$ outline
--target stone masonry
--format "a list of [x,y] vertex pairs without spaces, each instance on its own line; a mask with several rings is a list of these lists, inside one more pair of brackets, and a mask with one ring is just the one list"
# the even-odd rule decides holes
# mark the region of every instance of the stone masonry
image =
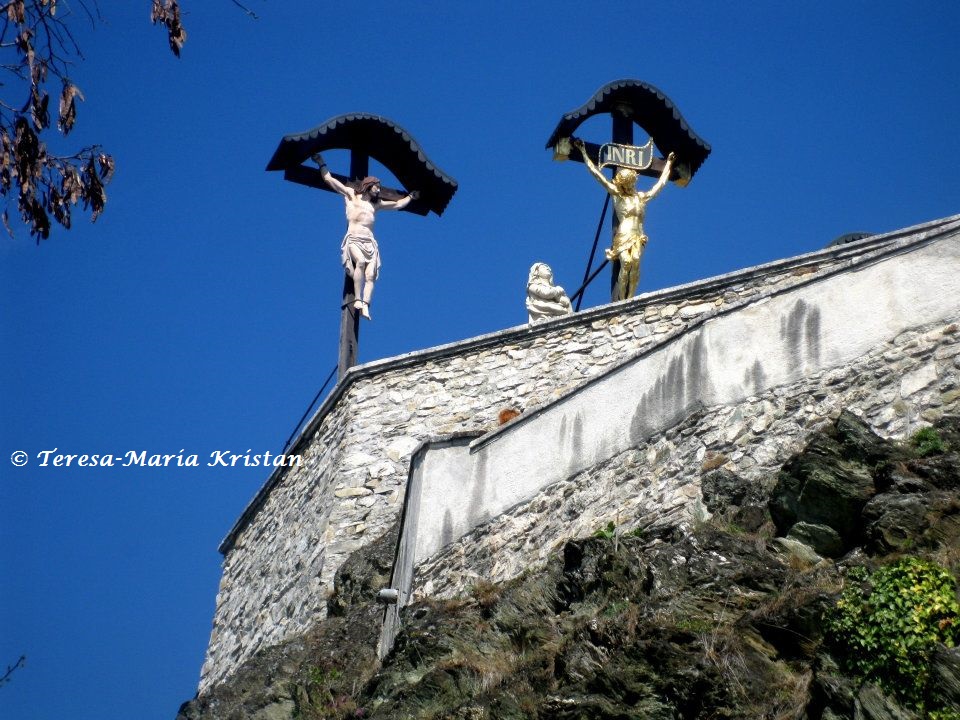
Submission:
[[947,413],[960,412],[960,312],[953,322],[909,331],[842,368],[823,372],[790,385],[778,387],[736,405],[710,408],[694,414],[681,423],[587,471],[543,489],[537,495],[455,541],[416,569],[413,601],[429,596],[450,597],[479,582],[502,582],[541,565],[571,537],[586,536],[613,523],[618,534],[641,528],[653,534],[660,528],[689,525],[709,515],[701,500],[701,474],[721,466],[756,484],[758,489],[771,490],[778,467],[804,447],[813,433],[832,422],[844,407],[863,417],[881,437],[903,439]]
[[[399,517],[411,454],[425,441],[457,433],[493,430],[499,410],[509,407],[527,411],[550,402],[717,307],[753,301],[758,296],[842,270],[902,238],[955,232],[960,225],[960,216],[658,292],[530,326],[526,326],[353,368],[332,392],[289,451],[303,456],[301,467],[277,468],[220,546],[225,557],[211,639],[199,686],[201,693],[223,680],[257,650],[301,634],[324,616],[337,569],[351,552],[381,536]],[[756,422],[782,423],[780,401],[757,397],[762,412],[754,418],[755,407],[716,408],[717,429],[724,441],[703,445],[703,454],[731,451],[727,460],[741,471],[768,465],[788,451],[747,443]],[[685,452],[701,453],[691,445],[670,459],[664,454],[657,477],[670,478],[667,469],[686,459]],[[664,443],[677,444],[669,434],[629,453],[663,452]],[[736,416],[750,428],[727,441],[724,430]],[[460,570],[437,570],[436,588],[450,581]],[[589,522],[610,516],[610,509],[596,505],[587,516]],[[650,477],[647,498],[658,490]],[[685,493],[697,495],[695,479]]]

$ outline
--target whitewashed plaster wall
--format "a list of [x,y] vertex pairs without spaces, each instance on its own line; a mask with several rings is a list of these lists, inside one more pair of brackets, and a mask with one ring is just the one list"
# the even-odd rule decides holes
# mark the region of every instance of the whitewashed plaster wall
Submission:
[[[412,453],[425,441],[458,433],[484,433],[496,427],[498,411],[508,406],[531,412],[632,357],[664,343],[688,343],[694,340],[671,340],[676,333],[716,311],[742,306],[764,296],[856,267],[896,245],[910,245],[956,234],[960,217],[953,217],[862,241],[760,266],[590,310],[534,326],[524,326],[350,369],[288,452],[303,454],[303,466],[276,470],[220,545],[225,558],[210,643],[201,676],[200,693],[222,681],[258,649],[301,634],[324,616],[335,573],[349,554],[384,534],[399,518]],[[663,349],[664,372],[689,376],[695,369]],[[809,349],[802,337],[811,312],[790,308],[803,348]],[[734,349],[704,335],[708,353],[726,353],[735,363]],[[625,438],[638,437],[648,420],[643,414]],[[592,457],[609,456],[615,450],[591,445]],[[572,443],[576,436],[576,412],[566,433]],[[743,375],[738,378],[721,376],[718,393]],[[657,404],[660,390],[649,388],[648,403]]]

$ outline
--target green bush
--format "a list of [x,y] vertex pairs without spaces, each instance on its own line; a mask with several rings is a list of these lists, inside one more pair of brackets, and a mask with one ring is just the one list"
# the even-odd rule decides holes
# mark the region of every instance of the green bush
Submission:
[[953,709],[946,709],[942,710],[935,710],[928,713],[928,720],[960,720],[960,711]]
[[850,586],[842,594],[826,623],[836,653],[845,671],[864,681],[874,682],[915,710],[930,713],[929,717],[951,717],[942,713],[943,708],[925,708],[924,703],[929,675],[929,660],[937,642],[953,648],[960,639],[960,611],[954,578],[945,569],[934,563],[912,557],[907,557],[874,571],[863,583]]
[[946,448],[937,431],[931,427],[925,427],[916,432],[911,438],[911,443],[919,456],[924,457],[945,452]]
[[593,537],[598,538],[612,539],[616,533],[616,525],[611,521],[603,528],[597,530],[593,533]]

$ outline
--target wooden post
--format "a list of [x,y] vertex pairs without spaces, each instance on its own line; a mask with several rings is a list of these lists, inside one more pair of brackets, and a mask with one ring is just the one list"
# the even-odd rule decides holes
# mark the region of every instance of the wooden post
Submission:
[[[612,118],[612,142],[620,144],[633,145],[633,121],[627,112],[621,112],[618,108],[614,108],[611,114]],[[618,259],[611,260],[611,300],[616,301],[617,284],[621,265]],[[616,234],[619,223],[615,210],[612,214],[612,235]],[[619,168],[614,165],[613,170],[615,175]]]
[[[338,381],[342,379],[349,368],[356,364],[357,360],[359,336],[360,314],[354,307],[355,297],[353,279],[345,271],[342,298],[338,368]],[[369,157],[365,154],[355,151],[351,151],[351,159],[350,176],[352,180],[361,180],[369,174]]]
[[338,381],[342,379],[349,368],[356,364],[357,360],[359,333],[359,325],[360,313],[352,306],[355,300],[353,278],[345,273],[342,296],[342,305],[340,331],[338,369]]

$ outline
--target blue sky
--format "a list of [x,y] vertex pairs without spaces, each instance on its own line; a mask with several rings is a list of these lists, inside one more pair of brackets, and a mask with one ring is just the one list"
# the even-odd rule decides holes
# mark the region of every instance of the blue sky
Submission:
[[[412,132],[434,162],[459,181],[460,189],[442,218],[389,213],[377,222],[384,267],[359,347],[364,362],[521,324],[527,271],[534,261],[547,261],[570,291],[579,286],[604,194],[579,163],[554,163],[543,145],[562,114],[580,105],[602,84],[620,78],[643,79],[664,91],[714,151],[687,189],[669,185],[647,210],[648,245],[640,287],[641,293],[820,248],[850,230],[883,232],[960,212],[959,8],[953,3],[592,3],[381,3],[248,2],[261,17],[252,21],[227,0],[182,0],[189,39],[179,62],[169,54],[162,30],[150,26],[148,0],[101,0],[105,24],[75,28],[86,57],[72,77],[86,95],[70,145],[101,141],[117,160],[106,213],[93,225],[82,219],[37,247],[26,234],[0,240],[0,668],[26,653],[29,661],[0,692],[0,717],[29,720],[170,719],[196,689],[221,574],[217,545],[268,474],[260,468],[38,468],[39,452],[92,453],[277,452],[336,360],[343,209],[338,197],[285,182],[264,168],[280,138],[351,110],[383,114]],[[594,142],[608,138],[607,120],[595,119],[581,133]],[[606,279],[588,290],[585,307],[605,302]],[[17,469],[7,459],[16,449],[30,453],[30,465]]]

